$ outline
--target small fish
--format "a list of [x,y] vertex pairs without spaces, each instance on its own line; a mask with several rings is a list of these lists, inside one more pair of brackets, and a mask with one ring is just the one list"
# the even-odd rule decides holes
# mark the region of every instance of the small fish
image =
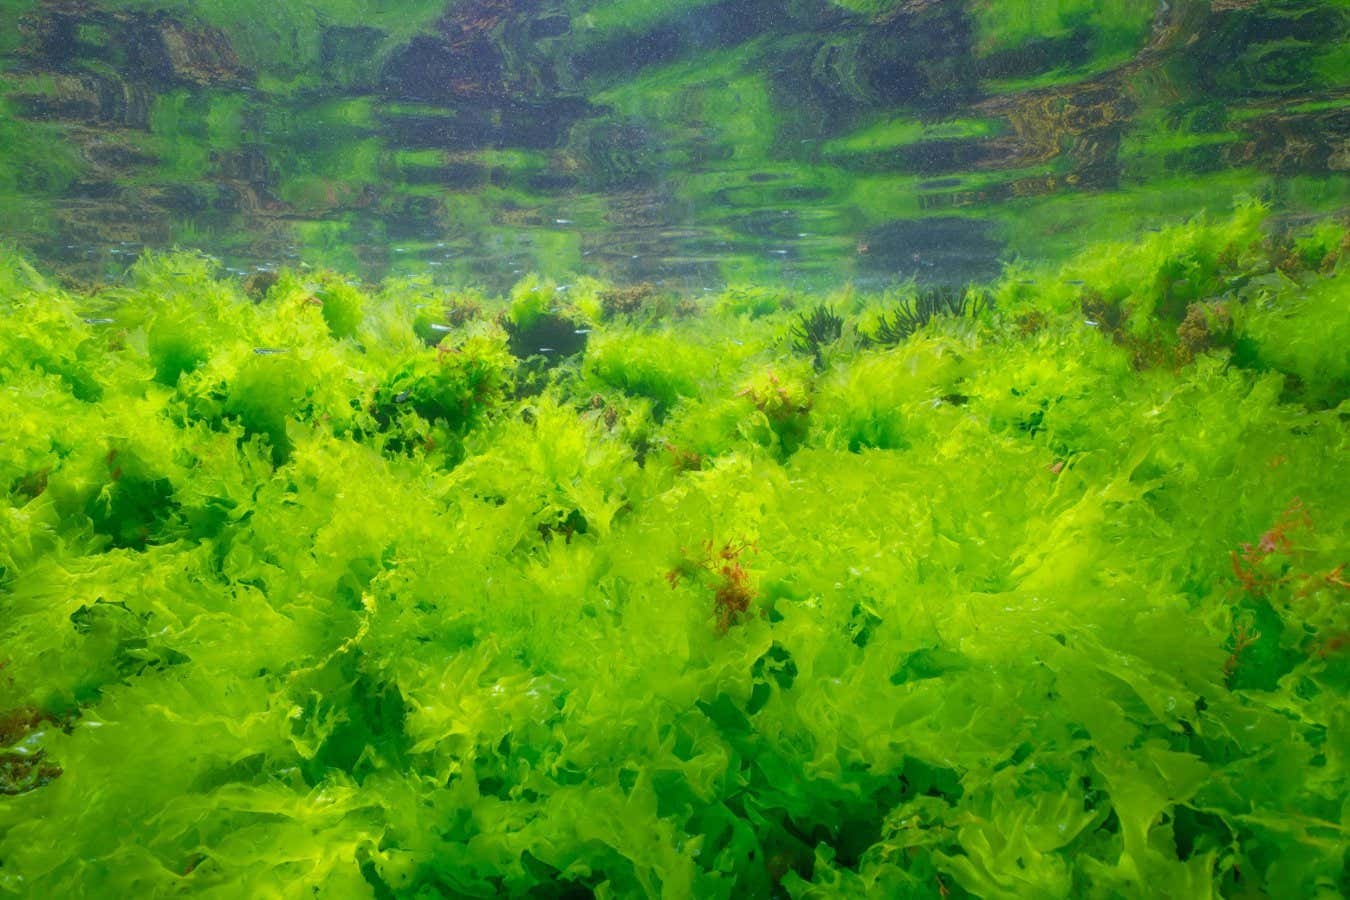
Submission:
[[256,354],[262,356],[269,356],[282,355],[288,353],[290,349],[284,348],[277,348],[257,347],[252,351]]
[[574,330],[574,334],[581,335],[587,335],[592,333],[594,329],[584,328],[579,328]]
[[1064,283],[1069,285],[1080,286],[1084,285],[1086,283],[1082,280],[1066,280]]
[[404,390],[394,397],[394,402],[400,404],[407,402],[411,396],[411,390]]
[[790,252],[786,249],[775,249],[770,252],[772,253],[781,255],[785,255]]
[[1085,323],[1086,324],[1091,327],[1098,327],[1099,323],[1096,321],[1088,319],[1084,319]]
[[84,324],[92,326],[96,326],[110,324],[114,323],[116,319],[103,317],[93,317],[83,319]]
[[438,323],[433,323],[428,326],[430,330],[440,333],[448,333],[452,331],[453,327],[449,325]]
[[555,219],[555,224],[564,225],[568,225],[573,224],[573,220],[560,218]]
[[1034,285],[1036,282],[1032,279],[1020,279],[1017,283],[1024,285]]
[[555,348],[547,347],[539,347],[537,352],[544,353],[549,353],[556,352]]

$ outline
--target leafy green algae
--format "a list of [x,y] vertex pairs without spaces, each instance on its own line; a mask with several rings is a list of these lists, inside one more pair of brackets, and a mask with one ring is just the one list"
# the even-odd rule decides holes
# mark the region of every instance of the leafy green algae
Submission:
[[[1086,897],[1335,896],[1345,893],[1346,413],[1350,335],[1345,229],[1331,222],[1272,237],[1253,206],[1225,220],[1195,220],[1136,243],[1094,246],[1057,271],[1009,271],[974,315],[936,315],[891,348],[867,342],[868,325],[911,298],[841,292],[824,300],[844,326],[819,345],[802,346],[799,325],[816,301],[763,290],[733,290],[697,311],[648,291],[527,281],[500,304],[411,282],[373,290],[328,274],[294,273],[242,287],[193,255],[145,257],[121,287],[83,296],[61,291],[12,255],[0,266],[0,489],[0,890],[19,896],[236,896]],[[569,321],[590,340],[556,356],[512,338],[550,316]]]

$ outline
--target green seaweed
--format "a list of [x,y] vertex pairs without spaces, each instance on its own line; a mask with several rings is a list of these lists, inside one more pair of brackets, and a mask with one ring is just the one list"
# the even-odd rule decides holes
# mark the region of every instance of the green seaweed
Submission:
[[[937,315],[890,347],[838,337],[819,358],[792,345],[804,309],[828,309],[859,328],[892,310],[897,296],[845,291],[818,299],[744,289],[689,305],[682,317],[643,314],[652,297],[589,281],[564,292],[535,279],[502,299],[393,280],[379,289],[302,269],[243,284],[198,254],[146,255],[123,282],[94,294],[62,290],[9,251],[0,262],[0,828],[0,893],[16,896],[335,896],[910,897],[1332,896],[1345,891],[1346,506],[1347,276],[1343,225],[1323,220],[1282,235],[1251,205],[1128,241],[1087,246],[1060,268],[1013,267],[986,287],[993,302],[977,316]],[[582,350],[546,370],[511,353],[511,330],[557,316],[594,330]]]

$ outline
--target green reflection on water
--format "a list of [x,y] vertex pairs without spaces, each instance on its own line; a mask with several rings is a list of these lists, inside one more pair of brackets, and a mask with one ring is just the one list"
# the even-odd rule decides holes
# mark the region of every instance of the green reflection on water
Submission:
[[193,245],[243,267],[304,259],[380,275],[430,269],[450,280],[505,284],[529,269],[562,278],[583,272],[688,285],[746,278],[813,285],[846,280],[963,280],[989,273],[1000,256],[1060,257],[1078,236],[1109,237],[1256,193],[1287,214],[1343,207],[1350,154],[1344,90],[1350,79],[1346,8],[1334,2],[1106,2],[807,0],[787,6],[746,0],[400,3],[156,3],[116,0],[76,8],[0,2],[9,40],[0,121],[0,231],[33,253],[89,278],[115,274],[141,246]]

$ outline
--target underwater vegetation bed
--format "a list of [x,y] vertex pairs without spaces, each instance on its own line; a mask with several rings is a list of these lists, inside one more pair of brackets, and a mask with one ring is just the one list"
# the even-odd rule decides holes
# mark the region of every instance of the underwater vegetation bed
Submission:
[[1332,220],[1273,237],[1252,205],[1127,243],[1091,247],[1056,271],[1009,269],[998,283],[968,290],[812,297],[743,287],[694,304],[649,288],[525,281],[500,301],[411,281],[368,289],[328,273],[291,272],[243,283],[217,277],[212,261],[192,255],[146,256],[119,288],[66,293],[11,254],[0,267],[0,893],[22,896],[613,897],[1333,897],[1350,892],[1346,869],[1346,393],[1350,380],[1350,244]]

